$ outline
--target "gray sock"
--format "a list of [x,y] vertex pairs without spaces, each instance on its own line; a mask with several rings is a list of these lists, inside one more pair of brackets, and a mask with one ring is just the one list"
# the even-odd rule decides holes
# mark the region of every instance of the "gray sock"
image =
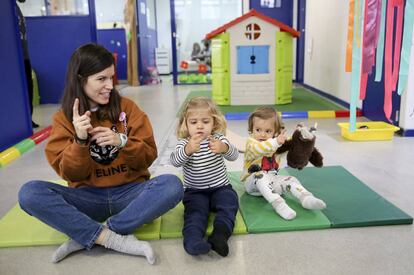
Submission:
[[60,246],[58,248],[54,253],[52,257],[52,261],[53,263],[57,263],[65,258],[65,257],[74,252],[84,249],[84,246],[83,246],[72,239],[70,239],[64,243]]
[[147,260],[150,264],[154,264],[156,258],[154,253],[149,243],[145,241],[141,241],[137,239],[132,235],[121,235],[114,232],[110,230],[108,230],[106,235],[103,240],[102,245],[106,248],[114,250],[120,252],[128,254],[141,256],[145,256]]

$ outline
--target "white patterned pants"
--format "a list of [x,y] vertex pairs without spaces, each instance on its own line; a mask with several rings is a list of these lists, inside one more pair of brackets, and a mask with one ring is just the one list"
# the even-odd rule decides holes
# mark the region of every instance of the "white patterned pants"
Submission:
[[251,195],[256,196],[262,196],[270,203],[271,203],[278,199],[281,199],[281,195],[288,192],[292,193],[293,196],[300,200],[307,195],[311,195],[311,193],[302,186],[300,182],[296,178],[292,176],[278,175],[276,171],[260,171],[252,174],[246,179],[245,184],[246,192]]

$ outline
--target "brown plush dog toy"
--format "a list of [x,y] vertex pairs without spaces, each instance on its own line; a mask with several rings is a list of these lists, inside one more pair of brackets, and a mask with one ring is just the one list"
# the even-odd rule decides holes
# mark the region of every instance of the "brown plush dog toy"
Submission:
[[315,137],[316,126],[309,129],[305,127],[303,123],[299,123],[291,138],[292,139],[287,140],[284,144],[277,149],[276,154],[281,154],[287,151],[287,162],[288,166],[301,170],[310,162],[312,164],[317,167],[323,167],[323,158],[320,152],[315,148],[315,144],[316,136]]

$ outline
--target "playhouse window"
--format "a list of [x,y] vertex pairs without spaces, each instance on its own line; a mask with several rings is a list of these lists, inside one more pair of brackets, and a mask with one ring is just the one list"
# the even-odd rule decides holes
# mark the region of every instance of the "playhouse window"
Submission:
[[248,24],[246,27],[245,35],[247,39],[251,40],[255,40],[259,38],[261,33],[260,34],[261,29],[259,25],[255,23],[250,23],[252,24]]

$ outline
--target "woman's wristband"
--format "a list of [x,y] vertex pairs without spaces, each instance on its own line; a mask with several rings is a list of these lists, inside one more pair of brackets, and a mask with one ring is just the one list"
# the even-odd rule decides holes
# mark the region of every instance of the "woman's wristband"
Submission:
[[75,139],[76,143],[80,144],[81,145],[86,145],[89,141],[89,136],[85,139],[80,139],[75,133]]
[[127,135],[123,134],[124,133],[120,133],[118,134],[121,141],[120,145],[116,147],[118,147],[120,149],[124,147],[125,147],[126,143],[127,143],[128,139]]

